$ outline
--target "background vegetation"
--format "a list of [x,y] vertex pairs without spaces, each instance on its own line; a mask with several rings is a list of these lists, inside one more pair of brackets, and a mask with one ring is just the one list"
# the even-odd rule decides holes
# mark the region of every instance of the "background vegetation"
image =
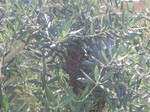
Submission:
[[[149,112],[150,110],[150,36],[150,12],[148,2],[142,10],[134,10],[132,1],[125,4],[118,0],[0,0],[0,57],[1,61],[0,82],[0,111],[5,112]],[[12,55],[13,57],[6,61],[7,55]]]

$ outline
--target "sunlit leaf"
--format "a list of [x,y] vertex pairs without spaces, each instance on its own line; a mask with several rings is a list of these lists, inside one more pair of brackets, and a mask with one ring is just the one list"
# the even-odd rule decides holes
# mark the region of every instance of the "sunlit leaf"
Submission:
[[11,108],[10,107],[7,96],[4,95],[2,101],[3,106],[6,112],[9,112],[7,111]]
[[95,78],[96,82],[98,82],[100,78],[101,75],[100,74],[98,66],[95,66],[94,73]]

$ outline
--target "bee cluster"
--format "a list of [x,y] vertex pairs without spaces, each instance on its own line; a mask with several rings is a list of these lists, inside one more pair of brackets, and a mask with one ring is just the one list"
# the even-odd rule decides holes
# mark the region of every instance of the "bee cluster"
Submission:
[[[89,60],[91,60],[91,57],[92,53],[87,53],[87,51],[84,44],[85,44],[84,40],[73,40],[72,43],[69,44],[67,48],[66,61],[66,72],[69,76],[69,84],[72,88],[75,94],[79,95],[80,94],[81,94],[86,87],[86,83],[85,85],[84,82],[83,82],[78,79],[83,79],[87,77],[83,74],[87,74],[90,77],[94,77],[90,75],[92,74],[92,68],[88,66],[85,64],[83,63]],[[97,112],[102,112],[105,106],[105,94],[104,96],[102,91],[102,93],[100,92],[98,96],[98,98],[99,100],[96,102],[92,102],[94,103],[90,106],[93,106],[97,108]],[[94,92],[98,90],[98,92],[100,88],[99,87],[95,89],[94,90],[90,95],[90,97],[97,97],[97,96],[94,96]],[[89,111],[92,112],[93,112],[93,110]]]

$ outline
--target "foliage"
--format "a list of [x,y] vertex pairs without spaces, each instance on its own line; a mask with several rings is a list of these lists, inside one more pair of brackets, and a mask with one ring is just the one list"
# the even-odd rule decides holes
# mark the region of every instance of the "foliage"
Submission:
[[28,111],[39,112],[100,112],[117,112],[121,111],[126,112],[146,112],[150,111],[150,99],[149,95],[150,91],[150,55],[149,25],[150,27],[149,9],[140,12],[132,11],[132,7],[130,4],[126,10],[121,1],[116,2],[103,0],[48,0],[2,0],[0,3],[0,52],[1,60],[10,52],[14,50],[21,41],[27,44],[24,50],[19,53],[2,66],[0,77],[0,110],[8,112],[24,112]]

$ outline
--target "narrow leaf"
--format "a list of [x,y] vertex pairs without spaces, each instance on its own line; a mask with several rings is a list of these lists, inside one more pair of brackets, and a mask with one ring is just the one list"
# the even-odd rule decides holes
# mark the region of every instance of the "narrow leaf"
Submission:
[[103,82],[111,78],[111,77],[114,73],[114,69],[111,70],[104,75],[101,79],[102,83]]
[[3,98],[2,103],[5,110],[5,112],[9,112],[8,111],[10,107],[9,106],[9,104],[7,96],[4,95]]
[[84,99],[84,96],[85,98],[88,93],[88,89],[89,90],[88,86],[87,86],[82,93],[80,98],[83,99]]
[[100,78],[100,75],[98,66],[96,66],[94,70],[94,74],[96,82],[98,82]]

